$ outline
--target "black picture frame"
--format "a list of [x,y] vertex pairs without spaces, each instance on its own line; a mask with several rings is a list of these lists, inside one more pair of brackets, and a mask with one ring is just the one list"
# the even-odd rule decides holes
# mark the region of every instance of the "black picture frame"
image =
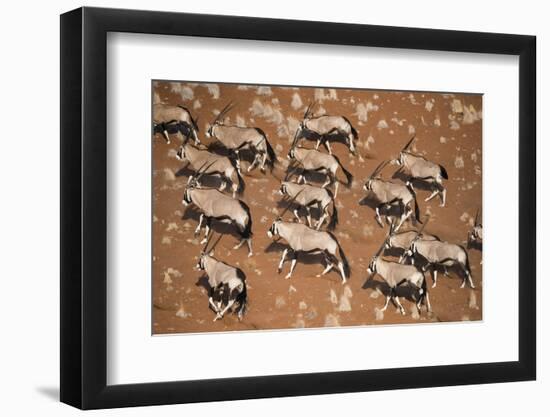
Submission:
[[[536,38],[532,36],[288,20],[95,8],[81,8],[61,15],[61,354],[61,401],[79,408],[87,409],[291,396],[534,380],[536,376],[536,69]],[[519,361],[506,362],[266,376],[107,386],[107,304],[107,186],[106,41],[108,32],[121,32],[344,45],[516,55],[519,59],[519,292]]]

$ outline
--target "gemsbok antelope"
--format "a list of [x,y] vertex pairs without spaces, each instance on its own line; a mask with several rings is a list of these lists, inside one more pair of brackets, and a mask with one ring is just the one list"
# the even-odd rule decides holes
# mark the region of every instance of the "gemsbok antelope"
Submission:
[[315,172],[325,174],[327,178],[325,182],[321,187],[324,188],[331,184],[335,184],[334,196],[337,196],[339,180],[337,178],[337,172],[340,168],[346,177],[346,187],[350,187],[353,179],[352,174],[344,168],[339,159],[334,155],[329,155],[317,150],[298,147],[293,145],[289,151],[287,157],[291,162],[285,180],[288,180],[295,169],[298,173],[298,183],[302,182],[307,183],[305,176],[305,172]]
[[[322,273],[316,275],[319,277],[331,271],[336,262],[341,275],[342,284],[346,283],[351,274],[348,261],[344,253],[342,248],[336,238],[332,233],[324,231],[318,231],[300,223],[294,223],[283,221],[282,217],[290,205],[275,219],[267,233],[270,238],[275,237],[284,239],[287,243],[288,247],[284,249],[281,259],[278,266],[278,271],[280,274],[287,255],[290,253],[291,261],[290,271],[284,278],[288,279],[292,276],[297,260],[298,253],[317,254],[323,254],[326,266]],[[340,259],[336,256],[338,251]]]
[[250,149],[254,154],[254,160],[248,168],[247,172],[252,171],[258,164],[262,172],[265,172],[265,164],[272,170],[277,159],[275,152],[269,142],[265,133],[259,127],[242,127],[229,125],[225,125],[223,121],[224,117],[233,107],[232,103],[228,103],[215,118],[207,130],[207,136],[216,139],[228,150],[235,153],[238,160],[240,150]]
[[444,208],[446,200],[446,190],[443,184],[443,179],[448,180],[448,174],[445,168],[441,165],[430,161],[422,156],[411,153],[409,149],[416,136],[413,136],[402,149],[394,163],[400,166],[397,172],[403,171],[409,176],[411,180],[420,180],[430,183],[433,187],[432,194],[425,199],[426,203],[438,195],[440,196],[440,206]]
[[294,142],[297,143],[299,139],[303,137],[318,140],[314,149],[318,149],[321,143],[325,146],[331,155],[330,139],[340,138],[344,139],[351,153],[355,154],[356,150],[354,142],[358,140],[358,133],[349,120],[343,116],[333,116],[329,115],[313,116],[313,107],[315,102],[307,107],[302,120],[295,134]]
[[173,127],[185,137],[192,136],[196,144],[201,144],[197,133],[199,130],[196,120],[192,116],[188,109],[182,106],[169,105],[157,103],[153,105],[153,125],[155,133],[161,133],[164,137],[167,143],[170,144],[170,139],[169,132]]
[[370,275],[367,281],[373,279],[375,274],[379,274],[389,287],[390,291],[386,296],[385,306],[380,311],[384,311],[387,309],[390,299],[397,305],[402,315],[405,315],[405,310],[400,301],[397,292],[397,287],[407,284],[419,294],[416,300],[416,306],[420,314],[421,306],[424,300],[428,311],[431,312],[431,306],[425,277],[423,272],[419,271],[414,265],[404,265],[397,262],[389,261],[381,258],[380,256],[386,244],[387,240],[385,240],[373,257],[370,262],[367,271]]
[[411,258],[413,265],[417,256],[420,261],[425,261],[422,268],[424,272],[431,267],[432,271],[433,281],[432,288],[436,287],[437,283],[437,267],[441,266],[446,269],[447,267],[458,266],[462,273],[462,283],[460,288],[464,288],[467,279],[471,288],[475,288],[472,277],[468,254],[465,248],[459,245],[438,240],[426,240],[421,239],[419,234],[412,242],[405,252],[402,258],[407,257]]
[[414,216],[415,220],[421,223],[419,209],[414,189],[410,183],[404,185],[381,179],[379,175],[384,167],[387,165],[388,161],[382,161],[367,179],[364,185],[365,191],[372,193],[378,203],[375,209],[376,213],[376,219],[379,225],[383,228],[383,224],[380,213],[380,209],[384,207],[388,209],[397,204],[401,213],[399,222],[393,230],[397,232],[404,222],[412,215],[413,211],[412,205],[414,205]]
[[[205,272],[208,278],[209,290],[209,304],[213,309],[216,315],[213,321],[222,319],[226,312],[233,309],[236,302],[238,305],[237,314],[240,322],[245,312],[247,304],[247,296],[246,277],[242,270],[227,264],[219,260],[214,257],[214,249],[217,244],[223,235],[222,234],[209,250],[207,249],[212,236],[210,236],[200,254],[196,268],[201,271]],[[227,301],[227,305],[223,306],[226,291],[228,292]]]
[[182,161],[186,161],[196,173],[189,176],[188,183],[192,181],[195,175],[201,167],[207,167],[202,174],[216,176],[221,180],[220,184],[219,191],[224,191],[227,187],[228,180],[231,184],[233,198],[244,190],[245,184],[241,176],[238,163],[230,158],[212,153],[207,150],[199,149],[190,144],[186,141],[179,149],[175,157]]
[[247,243],[249,253],[248,257],[253,256],[251,238],[252,240],[252,219],[249,207],[242,201],[229,196],[216,189],[208,188],[200,188],[199,183],[201,177],[208,168],[202,167],[197,176],[185,187],[182,204],[186,206],[192,204],[197,207],[200,213],[199,222],[195,230],[195,236],[200,235],[201,227],[204,219],[206,222],[206,229],[205,236],[201,243],[206,242],[210,231],[211,223],[213,219],[223,223],[233,224],[241,238],[240,242],[233,249],[238,249],[245,243]]
[[[316,231],[320,229],[327,218],[331,218],[328,225],[328,230],[334,230],[338,222],[338,213],[333,193],[328,189],[306,184],[300,184],[287,181],[283,181],[280,186],[279,193],[284,196],[294,199],[294,202],[300,207],[304,207],[307,212],[307,220],[309,227],[315,227]],[[320,217],[315,226],[312,225],[311,210],[312,207],[317,207]],[[299,214],[299,208],[295,208],[293,212],[298,221],[301,222]],[[329,207],[332,203],[332,214],[329,213]]]

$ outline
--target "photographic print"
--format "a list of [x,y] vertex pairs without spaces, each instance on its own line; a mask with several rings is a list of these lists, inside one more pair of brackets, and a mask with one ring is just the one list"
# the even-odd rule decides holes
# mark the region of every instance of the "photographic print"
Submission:
[[395,91],[388,90],[153,80],[152,85],[152,334],[167,334],[311,328],[476,321],[483,319],[482,240],[482,94],[451,92]]

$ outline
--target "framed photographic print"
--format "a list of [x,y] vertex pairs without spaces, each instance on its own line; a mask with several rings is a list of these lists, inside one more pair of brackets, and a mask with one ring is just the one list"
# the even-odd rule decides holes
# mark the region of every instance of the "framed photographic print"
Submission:
[[535,38],[528,36],[127,10],[81,8],[61,16],[61,183],[62,187],[61,310],[61,401],[84,409],[530,380],[536,377],[535,321]]

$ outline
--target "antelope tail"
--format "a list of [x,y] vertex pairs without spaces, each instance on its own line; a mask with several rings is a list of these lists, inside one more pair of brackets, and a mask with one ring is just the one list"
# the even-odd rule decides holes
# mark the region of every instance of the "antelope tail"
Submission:
[[416,193],[412,185],[413,184],[407,183],[407,187],[412,194],[414,199],[414,204],[415,218],[421,225],[422,223],[422,222],[420,218],[420,212]]
[[339,159],[336,155],[332,155],[342,170],[346,177],[347,183],[345,184],[347,187],[351,186],[352,180],[353,180],[353,176],[342,164]]
[[439,165],[441,172],[442,177],[447,180],[448,180],[448,174],[444,166],[440,165]]
[[248,220],[242,232],[242,234],[243,238],[247,239],[251,237],[252,235],[252,218],[251,214],[250,209],[245,203],[239,200],[239,203],[243,209],[244,209],[247,214]]
[[232,158],[229,158],[230,161],[234,169],[234,174],[231,179],[231,180],[234,184],[235,182],[233,177],[236,176],[238,187],[237,191],[240,195],[244,192],[245,186],[245,182],[240,173],[238,168],[237,167],[237,161]]
[[334,230],[336,227],[338,223],[338,213],[336,203],[333,194],[330,190],[327,189],[327,191],[331,197],[332,199],[332,210],[331,217],[330,221],[328,225],[328,230]]
[[346,122],[350,125],[351,132],[354,140],[357,141],[358,139],[358,133],[356,129],[353,126],[349,120],[345,117],[343,117]]
[[339,254],[343,264],[344,273],[349,279],[351,276],[351,271],[349,263],[347,258],[340,244],[336,238],[335,235],[330,232],[326,232],[333,238],[337,245],[338,246]]
[[246,284],[244,284],[243,289],[236,298],[236,300],[239,304],[239,315],[242,316],[245,314],[248,306],[247,288]]
[[188,112],[191,119],[192,125],[196,132],[199,132],[199,128],[195,118],[194,118],[189,110],[185,107],[181,105],[176,105],[180,108]]
[[469,261],[469,257],[468,252],[465,248],[461,246],[461,247],[464,251],[466,256],[466,266],[465,264],[466,269],[470,275],[471,277],[471,270]]
[[273,148],[269,142],[265,133],[262,129],[258,128],[255,129],[263,136],[266,145],[266,149],[268,157],[267,160],[270,170],[273,170],[274,164],[276,163],[277,159],[276,154]]

